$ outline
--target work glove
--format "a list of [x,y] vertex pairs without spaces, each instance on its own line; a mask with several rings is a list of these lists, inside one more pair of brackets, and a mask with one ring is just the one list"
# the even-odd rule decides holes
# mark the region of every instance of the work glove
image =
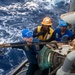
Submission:
[[39,32],[33,35],[33,37],[37,37],[38,36],[43,35],[47,32],[42,31],[40,32]]

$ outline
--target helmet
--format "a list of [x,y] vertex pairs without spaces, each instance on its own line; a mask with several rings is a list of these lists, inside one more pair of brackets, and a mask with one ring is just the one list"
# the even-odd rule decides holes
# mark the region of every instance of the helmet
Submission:
[[25,38],[29,38],[33,36],[33,33],[28,29],[24,29],[22,32],[22,37]]
[[63,35],[61,38],[61,42],[67,42],[71,40],[71,38],[67,35]]
[[50,26],[52,25],[52,21],[51,18],[47,17],[45,17],[41,23],[41,24],[45,25]]
[[68,26],[68,25],[65,21],[61,20],[59,20],[59,26]]

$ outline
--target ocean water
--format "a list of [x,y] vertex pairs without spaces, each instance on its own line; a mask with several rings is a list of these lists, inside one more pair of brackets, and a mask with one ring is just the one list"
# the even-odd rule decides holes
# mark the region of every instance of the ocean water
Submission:
[[[60,18],[60,15],[67,12],[68,10],[68,6],[70,1],[68,0],[0,0],[0,44],[7,43],[12,43],[17,42],[22,40],[22,39],[21,35],[22,29],[27,28],[28,28],[33,31],[38,25],[42,25],[40,24],[43,18],[47,16],[51,18],[53,21],[53,23],[52,28],[54,29],[58,26],[58,22]],[[3,48],[5,49],[0,48],[0,75],[8,75],[8,73],[12,70],[25,58],[26,58],[26,56],[23,50],[17,49],[7,48]],[[5,53],[3,54],[2,55],[2,50]]]

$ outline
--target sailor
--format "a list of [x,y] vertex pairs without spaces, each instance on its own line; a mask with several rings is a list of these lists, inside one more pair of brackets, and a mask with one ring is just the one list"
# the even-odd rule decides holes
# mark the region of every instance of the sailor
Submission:
[[[37,62],[37,54],[39,49],[40,51],[40,48],[37,48],[36,45],[31,45],[33,41],[34,42],[38,42],[40,41],[36,38],[33,38],[33,33],[28,29],[24,29],[22,32],[22,36],[24,41],[17,44],[17,45],[20,44],[27,44],[27,46],[15,46],[11,48],[19,48],[24,50],[28,59],[29,63],[29,65],[28,69],[26,73],[26,75],[34,75],[35,71],[39,69]],[[16,45],[16,43],[13,44]],[[12,43],[11,45],[13,45]]]
[[52,35],[54,30],[51,28],[52,24],[52,22],[51,18],[47,17],[45,17],[42,22],[41,21],[42,26],[38,26],[33,32],[34,35],[33,36],[38,38],[38,39],[42,41],[46,41],[51,38]]
[[53,40],[57,41],[61,41],[61,37],[64,35],[68,35],[72,41],[73,37],[74,39],[74,35],[68,28],[68,23],[64,22],[66,21],[60,20],[59,19],[59,24],[57,28],[55,29],[51,38]]

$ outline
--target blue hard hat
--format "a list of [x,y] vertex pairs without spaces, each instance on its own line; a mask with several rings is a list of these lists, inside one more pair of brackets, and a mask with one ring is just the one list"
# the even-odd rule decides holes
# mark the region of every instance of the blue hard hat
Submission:
[[28,29],[24,29],[22,32],[22,37],[25,38],[29,38],[33,36],[33,33]]
[[59,20],[59,26],[68,26],[68,25],[65,21],[61,20]]

